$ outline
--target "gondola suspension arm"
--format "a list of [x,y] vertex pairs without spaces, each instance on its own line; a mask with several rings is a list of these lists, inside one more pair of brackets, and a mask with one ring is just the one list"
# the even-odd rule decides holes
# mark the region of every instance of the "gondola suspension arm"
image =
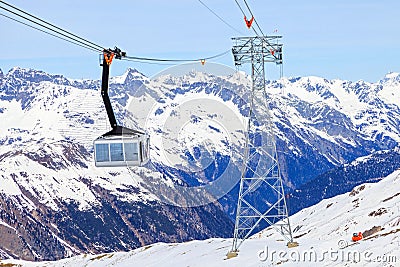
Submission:
[[106,110],[109,121],[112,128],[114,130],[118,127],[117,122],[115,116],[110,100],[108,93],[109,83],[109,76],[110,68],[113,58],[120,59],[126,56],[126,53],[121,51],[119,48],[115,47],[112,51],[112,49],[105,49],[103,52],[103,56],[102,63],[100,64],[102,67],[102,76],[101,93],[102,97]]

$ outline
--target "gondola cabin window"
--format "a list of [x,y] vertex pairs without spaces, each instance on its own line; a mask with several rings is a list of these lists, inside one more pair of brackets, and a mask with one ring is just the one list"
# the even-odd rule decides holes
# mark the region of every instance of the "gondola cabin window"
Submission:
[[96,162],[105,162],[110,161],[109,150],[109,145],[107,144],[96,144],[96,149],[95,147],[96,155]]
[[118,166],[122,167],[129,166],[141,166],[147,163],[149,159],[149,143],[148,136],[134,137],[127,137],[116,136],[112,137],[105,137],[99,138],[94,141],[95,155],[95,165],[98,167],[109,167]]
[[127,161],[137,161],[139,160],[138,145],[137,143],[125,143],[124,145],[125,157]]

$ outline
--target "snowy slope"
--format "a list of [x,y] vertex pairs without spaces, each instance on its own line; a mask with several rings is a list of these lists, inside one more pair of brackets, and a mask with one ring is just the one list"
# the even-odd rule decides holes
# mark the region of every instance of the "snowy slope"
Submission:
[[[226,253],[231,249],[232,239],[210,239],[202,241],[192,241],[184,243],[173,243],[169,244],[161,243],[150,245],[128,252],[93,255],[83,255],[55,262],[33,263],[11,260],[0,261],[4,264],[9,263],[27,266],[111,266],[117,267],[134,266],[163,266],[167,267],[206,266],[247,266],[251,267],[262,266],[398,266],[400,259],[400,170],[393,173],[378,183],[370,184],[364,184],[355,188],[350,192],[323,201],[290,217],[295,240],[300,243],[300,247],[288,249],[280,236],[272,229],[267,229],[255,235],[242,245],[238,257],[231,259],[226,259]],[[351,242],[352,232],[363,232],[379,226],[380,230],[358,242]]]

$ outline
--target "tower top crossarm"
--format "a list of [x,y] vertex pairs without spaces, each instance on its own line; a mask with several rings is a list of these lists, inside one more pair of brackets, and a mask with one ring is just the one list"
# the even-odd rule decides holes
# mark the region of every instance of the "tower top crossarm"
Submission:
[[282,53],[282,49],[283,45],[280,41],[283,36],[258,36],[254,37],[236,37],[232,38],[234,44],[232,50],[236,67],[245,63],[251,63],[254,58],[252,57],[262,55],[264,62],[272,62],[278,64],[278,65],[283,63]]

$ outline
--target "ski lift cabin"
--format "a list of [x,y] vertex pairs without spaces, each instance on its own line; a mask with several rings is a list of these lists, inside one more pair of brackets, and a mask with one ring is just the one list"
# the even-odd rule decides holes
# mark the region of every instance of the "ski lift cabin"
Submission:
[[114,114],[108,94],[108,88],[109,70],[113,57],[120,59],[124,54],[120,49],[116,48],[113,51],[105,49],[102,62],[103,71],[102,78],[102,87],[101,92],[104,103],[111,126],[112,130],[106,133],[94,140],[94,151],[95,167],[116,167],[139,166],[145,165],[149,160],[149,155],[150,151],[149,146],[149,136],[142,132],[117,125],[116,119]]
[[120,134],[107,133],[97,138],[94,143],[95,167],[101,167],[126,166],[143,166],[149,161],[149,138],[146,134],[126,128],[122,128],[122,133]]

